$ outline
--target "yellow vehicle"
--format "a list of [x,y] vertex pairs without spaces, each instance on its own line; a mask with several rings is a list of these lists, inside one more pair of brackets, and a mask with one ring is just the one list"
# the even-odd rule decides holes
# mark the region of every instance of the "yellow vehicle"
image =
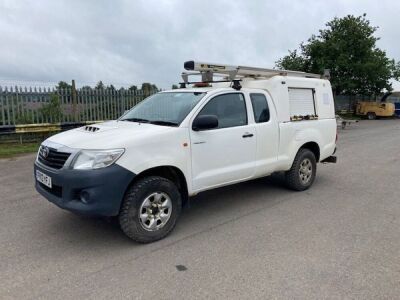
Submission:
[[358,102],[356,106],[356,114],[361,116],[365,116],[369,119],[372,120],[377,118],[378,117],[390,117],[394,115],[395,111],[395,106],[393,103],[381,102]]

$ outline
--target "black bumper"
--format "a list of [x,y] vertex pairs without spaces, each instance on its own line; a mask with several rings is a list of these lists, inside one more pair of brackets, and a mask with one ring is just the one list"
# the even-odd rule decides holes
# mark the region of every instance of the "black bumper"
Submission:
[[[116,164],[106,168],[91,170],[80,170],[64,169],[56,170],[45,167],[36,162],[34,167],[35,185],[37,191],[48,200],[61,208],[80,214],[96,216],[114,216],[118,215],[125,192],[128,186],[136,174]],[[52,187],[51,189],[36,180],[36,169],[52,178]]]

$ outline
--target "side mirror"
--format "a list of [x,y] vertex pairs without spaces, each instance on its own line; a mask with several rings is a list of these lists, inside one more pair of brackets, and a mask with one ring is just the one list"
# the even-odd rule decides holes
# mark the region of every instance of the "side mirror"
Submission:
[[218,124],[218,120],[217,116],[213,115],[200,115],[202,116],[197,116],[193,122],[192,127],[193,130],[196,131],[207,130],[217,128],[219,123]]

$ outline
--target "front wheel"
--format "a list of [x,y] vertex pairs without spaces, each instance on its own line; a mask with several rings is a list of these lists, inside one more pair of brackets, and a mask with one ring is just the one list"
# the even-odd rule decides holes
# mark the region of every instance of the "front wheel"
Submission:
[[175,225],[181,211],[181,196],[175,184],[168,179],[156,176],[150,176],[142,179],[133,184],[126,193],[119,215],[119,221],[121,229],[127,236],[135,241],[142,243],[147,243],[156,241],[163,238],[171,232]]
[[376,114],[373,112],[368,112],[367,114],[367,118],[370,120],[372,120],[376,119]]
[[286,172],[285,177],[287,186],[292,190],[301,191],[308,189],[313,183],[316,175],[316,159],[314,153],[308,149],[300,149],[297,154],[290,170]]

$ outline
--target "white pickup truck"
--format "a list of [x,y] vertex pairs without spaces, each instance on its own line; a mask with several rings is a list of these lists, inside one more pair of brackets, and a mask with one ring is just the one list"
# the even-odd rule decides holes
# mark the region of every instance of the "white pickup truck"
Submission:
[[[76,213],[100,216],[118,216],[121,228],[127,236],[138,242],[151,242],[165,237],[174,227],[180,214],[183,203],[191,196],[203,191],[269,175],[275,172],[285,172],[288,187],[299,191],[307,189],[311,186],[316,175],[316,163],[321,162],[336,162],[335,152],[337,133],[333,99],[330,82],[314,74],[237,66],[217,65],[190,61],[185,63],[185,68],[193,72],[183,74],[182,88],[158,93],[149,97],[124,114],[120,119],[67,131],[53,136],[42,143],[34,167],[36,190],[50,201],[62,208]],[[187,79],[192,75],[201,75],[202,81],[193,83]],[[215,80],[215,76],[221,76],[221,80]]]

